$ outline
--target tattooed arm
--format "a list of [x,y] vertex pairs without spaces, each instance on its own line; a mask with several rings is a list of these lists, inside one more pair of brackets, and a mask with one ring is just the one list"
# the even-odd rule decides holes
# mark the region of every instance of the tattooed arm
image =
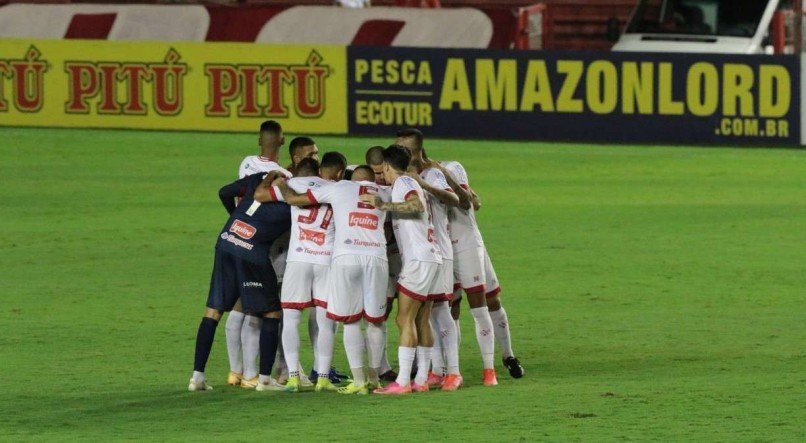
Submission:
[[378,194],[364,194],[359,197],[362,202],[370,204],[381,210],[386,211],[400,213],[407,213],[411,214],[424,212],[425,208],[420,199],[416,193],[411,193],[404,202],[384,202]]

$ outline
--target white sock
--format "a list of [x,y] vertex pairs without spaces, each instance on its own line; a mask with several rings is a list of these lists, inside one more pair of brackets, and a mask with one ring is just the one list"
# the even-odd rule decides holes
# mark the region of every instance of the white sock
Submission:
[[301,311],[294,309],[283,309],[282,339],[286,362],[290,369],[289,374],[290,377],[299,376],[299,350],[300,346],[299,325],[301,317]]
[[193,371],[192,380],[196,383],[200,383],[206,381],[206,378],[204,373],[203,372]]
[[[429,322],[432,329],[432,334],[434,338],[434,343],[431,355],[431,365],[434,373],[441,376],[445,374],[445,360],[443,356],[442,340],[443,330],[440,325],[438,319],[438,307],[445,304],[443,304],[433,306]],[[419,360],[418,362],[418,368],[419,366]]]
[[383,349],[381,355],[380,374],[382,374],[392,370],[392,368],[389,363],[387,355],[387,325],[385,321],[381,326],[383,333]]
[[228,316],[225,326],[225,332],[227,348],[230,366],[230,371],[237,373],[243,373],[243,368],[241,352],[241,331],[244,318],[244,314],[236,311],[231,311]]
[[462,336],[460,326],[460,320],[455,318],[454,322],[456,330],[456,337],[457,346],[461,346]]
[[416,353],[416,348],[412,347],[401,347],[398,348],[398,354],[399,372],[396,381],[400,386],[408,386],[410,382],[412,368]]
[[494,368],[494,333],[492,321],[487,306],[470,309],[475,321],[476,336],[482,357],[484,369],[490,369]]
[[255,316],[247,315],[244,320],[241,332],[243,359],[244,378],[249,380],[258,375],[259,342],[262,319]]
[[[313,350],[313,358],[312,369],[316,371],[317,365],[317,357],[318,353],[317,349],[318,343],[318,325],[315,310],[309,308],[308,327],[308,332],[310,340]],[[302,370],[301,365],[299,370]]]
[[[378,325],[368,322],[366,329],[367,343],[369,362],[368,363],[369,368],[374,371],[375,375],[379,375],[381,366],[382,356],[385,346],[385,334],[382,325]],[[371,381],[375,382],[378,380],[373,380]]]
[[431,359],[432,348],[428,347],[418,346],[416,349],[416,357],[418,364],[418,369],[417,373],[415,377],[415,381],[419,386],[427,382],[429,370]]
[[440,328],[442,349],[445,355],[445,359],[447,364],[447,374],[459,374],[458,336],[455,323],[451,315],[450,309],[446,303],[435,306],[436,314],[437,321]]
[[333,356],[334,349],[335,335],[337,323],[327,317],[325,308],[320,307],[316,307],[316,319],[318,323],[317,352],[317,365],[316,369],[318,373],[326,376],[329,372]]
[[366,383],[364,372],[364,363],[365,341],[360,326],[360,321],[348,324],[344,324],[344,345],[349,365],[352,371],[354,383],[357,387]]
[[259,383],[264,384],[268,384],[270,380],[270,376],[268,375],[266,375],[260,374],[258,379]]
[[505,358],[514,356],[511,344],[509,324],[507,315],[503,306],[498,310],[489,312],[495,328],[495,337],[501,349],[503,358]]

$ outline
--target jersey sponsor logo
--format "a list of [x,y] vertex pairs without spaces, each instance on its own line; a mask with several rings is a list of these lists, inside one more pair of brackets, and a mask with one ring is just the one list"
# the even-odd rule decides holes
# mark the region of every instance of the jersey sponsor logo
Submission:
[[350,212],[349,215],[349,226],[352,227],[357,226],[364,229],[371,230],[377,230],[379,225],[379,220],[377,215],[358,212]]
[[242,240],[231,234],[222,233],[221,238],[234,245],[245,249],[251,251],[255,246]]
[[353,239],[352,244],[356,246],[369,247],[373,247],[377,248],[385,246],[384,245],[378,242],[359,240],[361,239]]
[[309,230],[300,227],[299,241],[310,241],[318,245],[324,245],[325,241],[325,232],[320,232]]
[[243,282],[243,287],[248,288],[263,288],[263,284],[261,282],[251,281],[246,281],[248,282]]
[[250,239],[254,236],[256,232],[256,228],[246,223],[236,219],[228,231],[235,234],[244,239]]

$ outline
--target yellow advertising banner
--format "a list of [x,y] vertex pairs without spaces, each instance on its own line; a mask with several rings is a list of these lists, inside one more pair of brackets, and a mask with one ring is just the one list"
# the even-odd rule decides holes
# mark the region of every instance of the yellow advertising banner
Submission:
[[342,134],[347,132],[346,48],[342,46],[285,46],[233,43],[127,42],[66,40],[30,41],[1,39],[0,44],[0,126],[23,126],[226,131],[253,131],[264,119],[278,120],[288,132],[313,134]]

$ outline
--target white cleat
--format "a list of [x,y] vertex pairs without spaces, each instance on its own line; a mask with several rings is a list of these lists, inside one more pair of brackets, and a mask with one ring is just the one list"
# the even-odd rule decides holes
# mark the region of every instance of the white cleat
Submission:
[[259,383],[255,386],[256,391],[284,391],[285,387],[279,383],[275,379],[270,377],[269,379],[269,383]]
[[203,381],[198,382],[191,378],[189,382],[188,389],[190,392],[197,391],[210,391],[214,388],[208,384],[207,384],[206,380],[201,380]]

